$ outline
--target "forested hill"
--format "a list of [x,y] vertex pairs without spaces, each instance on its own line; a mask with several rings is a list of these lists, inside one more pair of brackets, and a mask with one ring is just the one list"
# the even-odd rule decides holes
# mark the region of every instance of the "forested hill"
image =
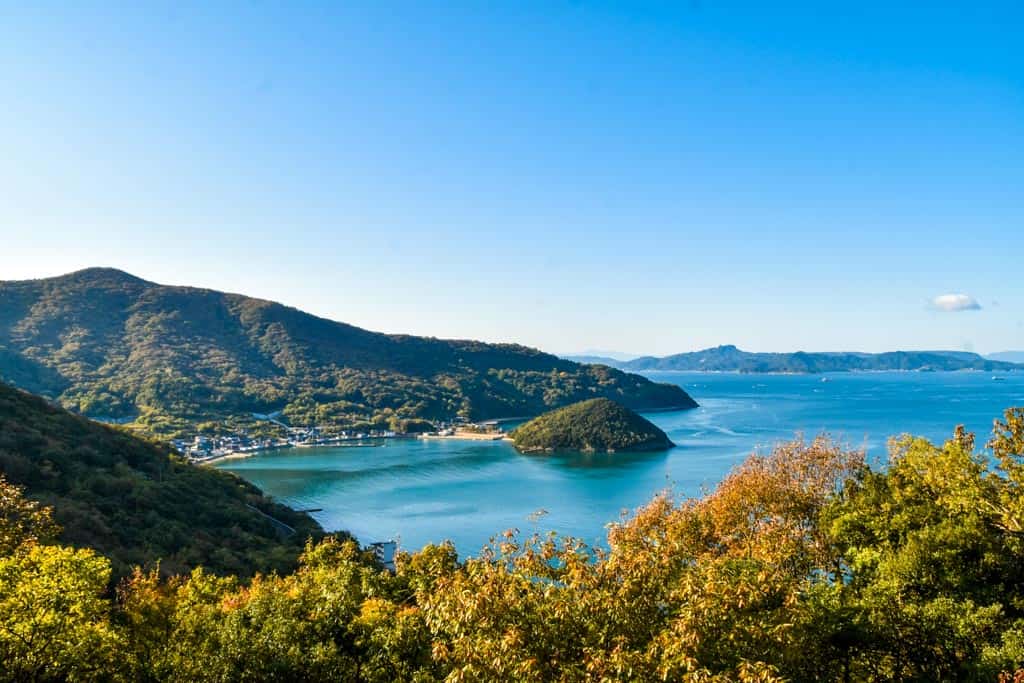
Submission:
[[554,407],[593,397],[608,397],[634,409],[683,408],[697,405],[682,389],[602,366],[582,365],[522,346],[383,334],[328,320],[272,302],[209,290],[157,285],[114,269],[90,269],[55,278],[0,283],[0,378],[56,400],[69,409],[94,417],[130,420],[153,433],[166,434],[189,427],[191,423],[282,411],[285,417],[302,424],[386,424],[408,418],[446,419],[461,416],[473,419],[535,415]]
[[510,433],[516,448],[522,452],[539,453],[567,450],[586,452],[602,452],[666,450],[675,446],[661,429],[640,415],[610,400],[599,398],[581,402],[548,412],[522,425]]
[[947,351],[900,351],[881,353],[827,352],[759,353],[742,351],[731,344],[703,350],[661,357],[641,357],[628,362],[614,363],[615,367],[634,372],[657,371],[704,371],[760,373],[769,372],[810,373],[860,371],[947,371],[970,370],[995,371],[1024,370],[1024,365],[990,360],[975,353]]
[[[259,572],[291,570],[307,539],[324,536],[318,524],[308,516],[266,499],[257,488],[233,475],[210,468],[190,465],[170,454],[168,448],[66,412],[41,399],[0,383],[0,474],[9,482],[26,488],[26,495],[53,508],[55,519],[62,528],[61,540],[70,545],[91,547],[112,560],[115,576],[125,576],[135,564],[151,568],[158,560],[164,573],[181,573],[201,565],[218,573],[248,575]],[[286,536],[284,527],[266,518],[266,514],[296,530]]]

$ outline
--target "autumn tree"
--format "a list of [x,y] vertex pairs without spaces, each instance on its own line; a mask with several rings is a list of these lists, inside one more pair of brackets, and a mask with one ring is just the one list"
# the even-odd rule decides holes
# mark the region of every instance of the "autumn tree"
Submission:
[[0,472],[0,555],[7,555],[12,553],[20,546],[27,543],[52,540],[60,530],[52,518],[51,510],[25,497],[23,488],[9,483]]
[[103,596],[110,576],[110,563],[90,550],[43,545],[39,541],[51,540],[59,530],[52,520],[51,511],[24,497],[21,488],[8,484],[0,475],[0,663],[0,680],[82,680],[98,678],[115,679],[125,672],[113,658],[120,639],[108,620],[110,604]]

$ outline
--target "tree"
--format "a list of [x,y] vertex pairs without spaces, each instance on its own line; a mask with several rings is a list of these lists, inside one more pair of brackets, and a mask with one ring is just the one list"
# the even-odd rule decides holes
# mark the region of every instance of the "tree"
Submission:
[[856,637],[845,643],[845,658],[854,678],[869,680],[990,680],[1021,661],[1024,567],[1018,536],[1011,528],[1014,480],[990,469],[988,455],[974,450],[974,436],[959,428],[951,439],[939,447],[921,438],[901,437],[891,443],[888,469],[870,473],[853,484],[828,513],[830,534],[843,553],[845,573],[840,602]]
[[0,472],[0,556],[11,554],[20,546],[26,543],[52,540],[59,532],[59,528],[53,520],[51,510],[42,506],[37,502],[24,498],[24,488],[9,483]]
[[0,678],[13,681],[112,679],[120,678],[123,672],[115,656],[122,641],[108,620],[109,603],[103,596],[110,574],[109,562],[91,551],[29,543],[14,553],[0,558],[0,660],[4,665],[0,670]]

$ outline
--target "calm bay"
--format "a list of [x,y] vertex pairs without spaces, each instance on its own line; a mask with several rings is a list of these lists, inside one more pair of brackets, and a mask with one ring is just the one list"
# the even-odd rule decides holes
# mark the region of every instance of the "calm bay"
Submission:
[[327,530],[348,529],[364,543],[393,538],[409,550],[451,538],[462,555],[473,555],[493,536],[512,527],[526,533],[553,530],[599,544],[604,539],[605,525],[669,487],[678,495],[699,495],[754,449],[766,449],[801,432],[809,438],[824,431],[852,447],[865,447],[872,458],[884,459],[889,436],[908,432],[941,441],[960,423],[978,434],[979,444],[987,440],[994,420],[1007,407],[1024,405],[1024,373],[991,374],[976,372],[930,373],[891,373],[812,375],[760,375],[689,373],[649,373],[653,380],[681,384],[702,406],[696,410],[647,414],[678,446],[666,452],[635,454],[562,454],[547,456],[520,456],[508,442],[390,439],[366,445],[283,450],[220,463],[218,467],[241,475],[284,503],[299,509],[321,508],[314,516]]

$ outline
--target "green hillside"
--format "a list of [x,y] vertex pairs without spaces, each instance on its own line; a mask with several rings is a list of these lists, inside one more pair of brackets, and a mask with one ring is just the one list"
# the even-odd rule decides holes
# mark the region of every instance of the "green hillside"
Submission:
[[[125,575],[133,565],[151,566],[158,560],[164,573],[180,573],[200,565],[219,573],[250,575],[257,571],[290,570],[307,539],[324,535],[312,518],[266,499],[257,488],[232,475],[209,468],[193,466],[170,454],[167,448],[71,414],[38,398],[0,383],[0,473],[8,482],[25,487],[26,495],[54,509],[54,518],[63,529],[60,540],[67,544],[92,547],[112,560],[115,576]],[[296,530],[285,536],[283,527],[266,518],[265,513]]]
[[592,399],[548,412],[524,424],[511,433],[516,449],[525,452],[546,452],[564,450],[607,452],[626,451],[659,450],[670,448],[674,445],[663,431],[640,415],[608,399]]
[[523,346],[381,334],[324,319],[272,302],[202,289],[156,285],[113,269],[91,269],[56,278],[0,283],[0,379],[54,399],[67,408],[92,417],[130,421],[150,432],[164,435],[191,429],[195,423],[210,420],[244,420],[252,414],[280,411],[295,423],[350,425],[370,422],[383,425],[410,418],[445,419],[461,416],[472,419],[535,415],[551,408],[594,397],[608,397],[636,409],[686,408],[697,405],[682,389],[602,366],[579,365]]

